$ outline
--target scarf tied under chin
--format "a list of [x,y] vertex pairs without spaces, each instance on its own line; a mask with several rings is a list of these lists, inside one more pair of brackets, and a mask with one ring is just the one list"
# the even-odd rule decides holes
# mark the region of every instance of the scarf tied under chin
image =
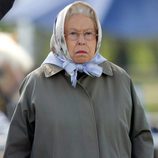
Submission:
[[102,67],[98,65],[105,61],[106,61],[106,59],[98,53],[95,56],[91,61],[81,64],[77,64],[70,60],[59,56],[51,52],[50,52],[46,59],[44,60],[43,64],[47,63],[56,65],[64,69],[71,77],[71,82],[73,87],[76,87],[77,79],[77,73],[79,72],[83,72],[92,77],[99,77],[101,76],[103,71]]

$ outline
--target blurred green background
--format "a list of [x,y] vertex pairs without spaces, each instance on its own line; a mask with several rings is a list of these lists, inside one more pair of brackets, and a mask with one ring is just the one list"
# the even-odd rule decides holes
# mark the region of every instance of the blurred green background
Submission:
[[[101,47],[100,51],[102,55],[110,61],[111,61],[125,69],[130,75],[138,90],[138,94],[147,112],[158,112],[158,56],[158,39],[151,39],[129,39],[121,38],[121,39],[111,36],[107,33],[103,31],[103,38]],[[49,47],[49,43],[52,32],[45,30],[41,28],[35,27],[33,33],[34,31],[33,50],[33,57],[35,65],[34,68],[37,68],[42,63],[44,59],[50,51]],[[17,27],[14,25],[9,25],[1,23],[0,26],[0,31],[10,33],[17,42],[19,39],[17,32]]]
[[[109,60],[122,67],[129,73],[133,80],[135,84],[141,88],[143,97],[142,95],[143,102],[147,111],[154,112],[158,112],[158,56],[158,39],[151,40],[135,39],[130,40],[128,39],[121,39],[113,37],[104,32],[103,34],[103,38],[101,47],[100,51],[103,56]],[[34,55],[35,67],[38,67],[42,62],[49,52],[49,43],[52,32],[47,31],[39,28],[34,29]],[[18,38],[16,32],[16,27],[14,26],[9,26],[2,24],[0,24],[0,31],[3,32],[8,32],[12,34],[14,38],[18,40]]]

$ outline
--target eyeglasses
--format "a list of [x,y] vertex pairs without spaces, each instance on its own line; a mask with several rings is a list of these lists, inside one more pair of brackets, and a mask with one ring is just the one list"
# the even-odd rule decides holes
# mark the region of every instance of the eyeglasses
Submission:
[[67,36],[68,39],[73,41],[77,41],[79,38],[81,34],[82,34],[85,40],[90,41],[96,39],[96,36],[98,36],[98,33],[97,35],[95,31],[87,31],[83,32],[71,31],[72,32],[68,32],[68,33],[64,35]]

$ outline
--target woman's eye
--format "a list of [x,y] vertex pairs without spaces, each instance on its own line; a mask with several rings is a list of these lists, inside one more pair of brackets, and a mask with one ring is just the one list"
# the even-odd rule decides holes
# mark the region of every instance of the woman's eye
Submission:
[[93,35],[93,33],[91,32],[85,32],[85,35]]
[[73,35],[77,35],[77,33],[75,32],[71,32],[68,34]]

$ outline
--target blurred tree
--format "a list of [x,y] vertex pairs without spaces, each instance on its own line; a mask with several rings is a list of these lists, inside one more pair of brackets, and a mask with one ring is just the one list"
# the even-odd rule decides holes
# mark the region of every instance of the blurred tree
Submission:
[[150,45],[151,45],[151,50],[153,54],[155,61],[155,68],[157,76],[158,74],[158,41],[157,40],[153,40],[155,41],[152,41]]

